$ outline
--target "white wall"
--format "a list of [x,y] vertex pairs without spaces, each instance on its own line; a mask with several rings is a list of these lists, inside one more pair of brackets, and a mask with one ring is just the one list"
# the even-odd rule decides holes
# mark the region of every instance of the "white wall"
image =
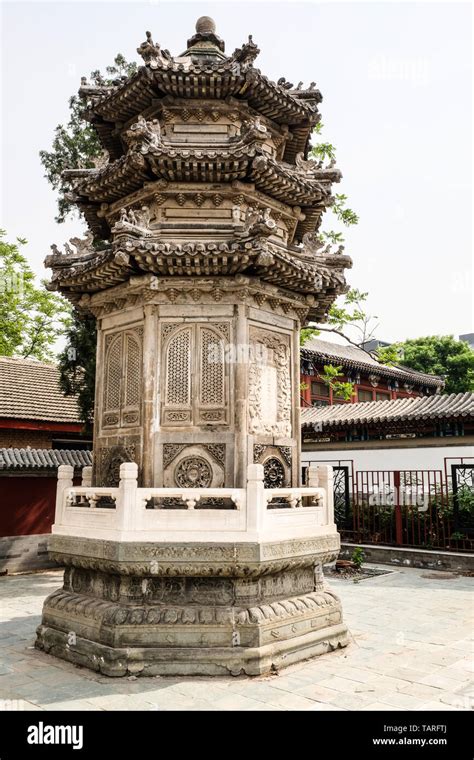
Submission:
[[474,463],[474,446],[437,446],[435,447],[404,448],[362,449],[346,449],[339,451],[325,451],[321,449],[316,451],[302,451],[302,466],[310,461],[335,465],[351,465],[352,461],[354,470],[440,470],[444,472],[445,464],[449,468],[451,464],[460,463],[462,457],[469,463]]

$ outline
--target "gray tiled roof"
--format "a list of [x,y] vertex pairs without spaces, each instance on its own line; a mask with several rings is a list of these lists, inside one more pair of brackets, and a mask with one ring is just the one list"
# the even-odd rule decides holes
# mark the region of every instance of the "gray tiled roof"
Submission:
[[301,356],[307,359],[313,355],[315,360],[326,361],[348,368],[374,373],[382,377],[389,377],[404,382],[416,383],[422,385],[441,388],[444,384],[443,379],[437,376],[424,373],[399,365],[385,365],[380,363],[368,353],[361,348],[347,344],[348,345],[337,344],[317,338],[312,338],[305,343],[301,350]]
[[0,418],[8,418],[81,423],[76,397],[65,397],[59,387],[59,371],[56,365],[28,359],[0,357]]
[[0,470],[5,469],[56,469],[61,465],[71,465],[77,468],[92,465],[92,453],[90,450],[48,449],[36,449],[28,448],[24,449],[6,448],[0,448]]
[[474,393],[461,393],[457,394],[438,395],[382,401],[376,401],[360,403],[349,403],[317,407],[306,407],[301,410],[301,427],[310,426],[315,423],[322,423],[323,428],[340,426],[345,427],[351,425],[398,421],[461,419],[474,420]]

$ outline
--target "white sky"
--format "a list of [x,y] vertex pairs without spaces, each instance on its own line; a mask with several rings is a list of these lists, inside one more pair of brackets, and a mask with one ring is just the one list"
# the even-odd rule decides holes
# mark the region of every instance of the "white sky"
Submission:
[[84,229],[79,221],[56,225],[55,195],[44,178],[38,151],[50,147],[55,126],[68,118],[67,98],[77,90],[81,76],[110,64],[117,52],[141,62],[135,51],[149,28],[155,40],[174,54],[182,53],[200,15],[212,15],[229,54],[252,34],[261,51],[256,65],[274,81],[282,76],[295,83],[315,80],[323,94],[322,117],[325,127],[323,138],[337,145],[337,159],[345,178],[335,190],[346,193],[361,222],[347,233],[346,251],[355,263],[348,276],[351,285],[370,292],[369,311],[380,318],[379,338],[392,341],[429,334],[461,334],[472,330],[472,212],[471,7],[469,3],[353,2],[214,2],[16,2],[2,2],[2,192],[0,224],[12,239],[16,235],[28,238],[27,254],[36,272],[45,277],[42,263],[51,243],[61,243]]

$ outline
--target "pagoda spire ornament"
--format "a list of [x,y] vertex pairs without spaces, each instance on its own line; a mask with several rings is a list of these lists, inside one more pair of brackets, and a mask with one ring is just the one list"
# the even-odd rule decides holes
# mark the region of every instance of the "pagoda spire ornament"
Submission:
[[[157,43],[149,31],[138,49],[144,63],[136,73],[110,86],[81,84],[84,111],[109,159],[96,167],[66,170],[65,177],[89,228],[85,241],[73,240],[76,251],[62,255],[56,246],[46,262],[53,272],[50,288],[61,292],[79,309],[96,317],[98,334],[92,486],[73,488],[70,472],[60,470],[56,518],[50,545],[52,556],[67,567],[63,587],[46,600],[36,646],[109,675],[263,673],[348,643],[339,600],[323,583],[321,566],[337,557],[340,542],[333,516],[331,467],[311,468],[305,486],[301,482],[299,402],[299,333],[308,320],[323,320],[335,297],[347,289],[344,272],[352,264],[341,248],[332,255],[318,237],[322,216],[333,201],[332,186],[342,178],[338,168],[308,159],[311,133],[318,122],[321,94],[313,83],[306,89],[283,78],[273,82],[252,65],[260,50],[251,38],[229,56],[211,18],[202,16],[183,54],[174,57]],[[77,631],[76,644],[67,643],[69,631]]]

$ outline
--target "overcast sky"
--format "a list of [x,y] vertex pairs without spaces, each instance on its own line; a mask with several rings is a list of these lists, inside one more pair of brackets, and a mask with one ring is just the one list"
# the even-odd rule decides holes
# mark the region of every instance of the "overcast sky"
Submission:
[[347,233],[346,249],[355,265],[348,275],[350,285],[370,292],[369,311],[380,318],[378,337],[391,341],[431,334],[457,334],[472,331],[472,209],[471,7],[469,3],[353,2],[175,2],[2,2],[2,181],[1,224],[11,238],[19,236],[29,239],[26,252],[36,272],[45,277],[42,263],[51,243],[60,244],[85,228],[78,220],[57,226],[55,196],[44,178],[37,152],[50,147],[55,126],[68,118],[68,97],[78,89],[81,76],[111,63],[117,51],[136,61],[136,49],[150,29],[155,40],[176,55],[184,51],[198,15],[212,15],[229,54],[252,34],[262,51],[255,64],[274,81],[282,76],[295,83],[315,80],[324,97],[321,106],[325,140],[335,143],[343,180],[336,191],[346,193],[361,222]]

